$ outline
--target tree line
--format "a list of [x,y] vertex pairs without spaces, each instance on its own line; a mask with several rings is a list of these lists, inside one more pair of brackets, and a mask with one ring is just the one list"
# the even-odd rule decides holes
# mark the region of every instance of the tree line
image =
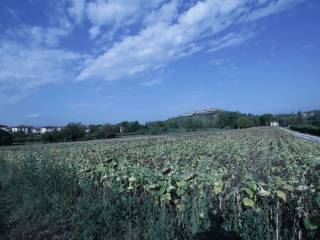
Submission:
[[216,112],[210,113],[195,114],[188,116],[181,116],[168,119],[164,121],[159,121],[147,122],[143,124],[136,121],[130,122],[126,121],[116,124],[85,125],[80,123],[70,123],[59,131],[48,132],[40,135],[36,134],[26,134],[22,132],[10,133],[0,129],[0,145],[22,144],[26,142],[42,142],[46,143],[61,142],[66,142],[84,140],[105,139],[128,135],[147,134],[155,135],[170,132],[176,132],[193,131],[213,128],[222,129],[239,129],[260,126],[269,126],[272,121],[277,121],[281,127],[290,127],[312,134],[319,131],[320,127],[320,111],[316,111],[304,113],[300,112],[296,113],[275,115],[271,114],[255,115],[229,111],[217,110]]

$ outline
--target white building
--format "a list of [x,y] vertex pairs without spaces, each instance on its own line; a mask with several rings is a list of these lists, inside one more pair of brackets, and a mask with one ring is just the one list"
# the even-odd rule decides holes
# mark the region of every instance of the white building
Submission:
[[28,134],[32,133],[32,131],[33,127],[29,126],[19,125],[21,126],[11,127],[10,129],[12,133],[23,132],[23,133]]
[[41,134],[48,133],[56,131],[61,131],[61,127],[48,126],[40,128],[40,132]]
[[8,131],[8,127],[5,125],[1,125],[0,123],[0,129],[6,131]]
[[40,128],[33,128],[32,131],[33,134],[40,134],[41,132]]
[[279,127],[279,125],[280,127],[279,122],[273,121],[274,122],[270,122],[270,126],[273,127]]

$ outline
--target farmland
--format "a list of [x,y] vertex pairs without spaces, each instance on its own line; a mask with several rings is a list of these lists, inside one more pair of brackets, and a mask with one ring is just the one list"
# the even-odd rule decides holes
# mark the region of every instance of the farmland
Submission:
[[164,136],[121,139],[89,142],[0,148],[0,236],[15,239],[48,239],[123,239],[185,239],[200,238],[210,234],[218,236],[235,236],[247,239],[320,239],[320,144],[306,141],[295,137],[279,129],[266,127],[241,130],[233,130]]

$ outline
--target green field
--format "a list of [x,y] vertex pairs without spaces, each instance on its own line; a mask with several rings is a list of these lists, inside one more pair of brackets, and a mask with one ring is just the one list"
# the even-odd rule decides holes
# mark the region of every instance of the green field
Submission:
[[273,128],[253,128],[245,130],[234,130],[150,137],[143,137],[75,143],[0,148],[0,238],[7,239],[185,239],[200,238],[206,235],[217,236],[237,236],[243,239],[319,239],[320,233],[320,144],[298,139],[279,129]]

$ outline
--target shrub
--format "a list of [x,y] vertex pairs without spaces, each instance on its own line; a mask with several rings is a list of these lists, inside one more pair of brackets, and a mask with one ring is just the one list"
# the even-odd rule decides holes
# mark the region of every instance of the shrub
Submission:
[[320,136],[320,127],[319,127],[312,125],[293,125],[295,126],[291,126],[290,129],[296,131],[303,133],[312,134],[310,135]]

